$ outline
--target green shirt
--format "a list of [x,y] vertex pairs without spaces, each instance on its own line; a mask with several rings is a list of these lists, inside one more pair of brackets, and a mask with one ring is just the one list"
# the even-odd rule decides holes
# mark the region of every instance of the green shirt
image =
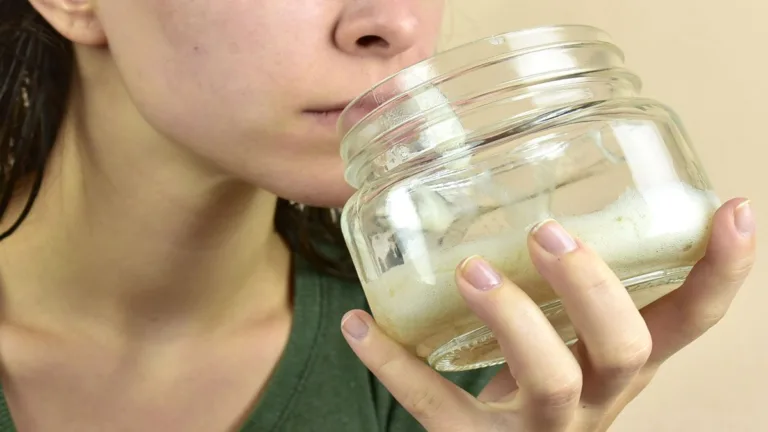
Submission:
[[[296,265],[294,303],[294,321],[288,342],[282,357],[261,399],[241,430],[245,432],[268,432],[272,431],[299,432],[364,432],[387,431],[404,432],[425,430],[393,398],[386,389],[362,364],[353,353],[340,333],[340,318],[350,309],[368,309],[364,295],[359,285],[345,282],[316,272],[300,260]],[[473,394],[477,394],[497,369],[491,369],[444,375]],[[0,431],[15,431],[5,399],[0,391]]]

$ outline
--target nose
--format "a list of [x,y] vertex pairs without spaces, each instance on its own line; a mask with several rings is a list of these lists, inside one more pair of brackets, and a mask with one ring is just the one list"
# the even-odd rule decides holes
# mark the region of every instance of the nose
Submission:
[[343,51],[351,55],[387,58],[394,57],[407,51],[416,45],[420,26],[417,4],[420,0],[352,0],[342,13],[337,24],[334,34],[335,44]]

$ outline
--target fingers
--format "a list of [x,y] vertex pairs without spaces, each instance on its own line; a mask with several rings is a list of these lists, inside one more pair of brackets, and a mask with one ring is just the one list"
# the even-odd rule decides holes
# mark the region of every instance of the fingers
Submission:
[[540,273],[549,283],[560,299],[580,339],[578,347],[583,358],[584,380],[583,400],[587,403],[600,405],[612,402],[630,383],[649,358],[652,347],[651,336],[643,319],[626,289],[614,273],[600,257],[587,246],[572,237],[554,220],[544,223],[535,229],[529,239],[529,246],[532,260]]
[[456,279],[460,292],[469,306],[486,324],[497,338],[511,373],[517,381],[520,390],[514,399],[498,406],[503,409],[516,411],[524,417],[529,429],[538,431],[563,430],[572,419],[580,397],[582,379],[580,366],[539,308],[521,289],[497,272],[485,261],[478,257],[470,257],[458,267]]
[[[750,205],[742,199],[727,202],[716,214],[706,255],[693,269],[682,287],[639,312],[622,284],[608,266],[587,246],[573,238],[554,221],[547,222],[533,231],[529,241],[531,257],[537,269],[559,297],[579,336],[580,365],[540,309],[529,296],[479,257],[468,258],[457,269],[456,279],[459,290],[468,305],[492,330],[508,363],[509,373],[501,375],[481,397],[494,401],[483,404],[441,376],[386,336],[366,313],[358,311],[349,312],[342,323],[343,332],[353,350],[394,396],[427,430],[491,430],[501,424],[518,427],[521,419],[526,430],[549,431],[566,430],[576,417],[581,402],[589,411],[604,412],[624,404],[622,397],[637,391],[637,382],[646,382],[658,364],[702,334],[723,316],[754,262],[755,224]],[[598,416],[588,428],[593,429],[607,418]],[[513,394],[498,400],[505,387]],[[634,379],[636,388],[628,387]]]
[[705,257],[695,266],[682,286],[668,295],[645,308],[642,312],[653,337],[654,345],[651,363],[657,365],[703,334],[723,317],[750,270],[755,258],[755,221],[749,202],[743,199],[735,199],[724,204],[714,215],[713,226]]
[[482,430],[476,428],[484,426],[477,423],[487,418],[477,415],[481,412],[478,408],[479,403],[469,394],[440,375],[388,337],[376,326],[372,318],[362,311],[351,311],[342,319],[342,333],[355,353],[390,392],[396,400],[418,420],[427,430],[453,431]]

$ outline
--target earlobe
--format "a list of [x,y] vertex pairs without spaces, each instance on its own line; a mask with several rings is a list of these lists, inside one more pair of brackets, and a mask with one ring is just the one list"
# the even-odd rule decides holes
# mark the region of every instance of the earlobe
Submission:
[[85,45],[105,45],[107,41],[102,27],[96,13],[96,0],[29,0],[32,5],[52,27],[65,37],[75,43]]

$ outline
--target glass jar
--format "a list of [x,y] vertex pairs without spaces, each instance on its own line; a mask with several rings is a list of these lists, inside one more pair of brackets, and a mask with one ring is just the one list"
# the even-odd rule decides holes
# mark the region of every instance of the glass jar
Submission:
[[678,287],[704,251],[712,216],[719,203],[678,118],[668,107],[639,95],[641,85],[638,77],[624,67],[623,54],[602,30],[586,26],[553,26],[515,32],[481,40],[438,55],[390,77],[351,103],[339,120],[346,180],[358,190],[342,211],[342,229],[375,319],[385,332],[439,371],[460,371],[498,364],[504,361],[493,335],[464,303],[456,287],[453,272],[462,259],[475,254],[483,256],[521,287],[541,308],[566,343],[573,343],[577,336],[556,295],[533,267],[526,244],[530,229],[544,219],[556,219],[569,231],[596,250],[623,282],[640,308]]

